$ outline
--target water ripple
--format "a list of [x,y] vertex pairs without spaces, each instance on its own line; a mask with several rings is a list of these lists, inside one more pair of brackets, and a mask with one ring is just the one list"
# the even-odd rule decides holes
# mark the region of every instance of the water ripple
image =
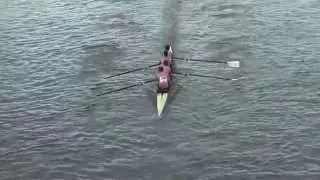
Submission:
[[[320,162],[319,103],[318,63],[320,42],[318,1],[275,1],[255,2],[250,0],[240,1],[232,0],[227,2],[206,0],[199,2],[189,0],[183,1],[104,1],[96,0],[84,1],[74,0],[66,2],[53,0],[28,2],[23,0],[0,1],[0,57],[2,64],[0,68],[0,165],[0,179],[319,179]],[[154,69],[111,79],[102,79],[106,76],[158,61],[160,50],[169,39],[173,41],[176,52],[179,56],[209,59],[227,60],[238,59],[242,67],[235,69],[218,64],[189,63],[177,62],[178,70],[230,77],[239,77],[239,81],[230,82],[221,80],[189,77],[178,79],[179,85],[169,102],[163,117],[158,118],[155,111],[154,84],[97,98],[98,93],[136,83],[153,76]],[[102,85],[91,89],[92,84],[104,81]]]

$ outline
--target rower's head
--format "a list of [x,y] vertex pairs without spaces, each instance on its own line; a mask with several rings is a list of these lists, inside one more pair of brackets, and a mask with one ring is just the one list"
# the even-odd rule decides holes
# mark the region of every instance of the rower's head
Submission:
[[165,50],[163,54],[164,54],[165,58],[166,57],[168,56],[168,50]]
[[168,51],[170,49],[170,45],[165,45],[165,49]]
[[163,64],[165,65],[163,66],[169,66],[169,61],[168,60],[164,60]]
[[159,72],[163,72],[163,67],[161,65],[158,69]]

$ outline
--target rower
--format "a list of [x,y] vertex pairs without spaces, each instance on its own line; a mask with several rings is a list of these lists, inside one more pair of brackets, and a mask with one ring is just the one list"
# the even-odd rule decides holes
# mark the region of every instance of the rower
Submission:
[[166,45],[165,46],[165,50],[169,51],[170,49],[170,45],[168,44]]
[[167,59],[168,55],[168,50],[164,50],[163,54],[165,58],[166,57]]
[[170,45],[166,45],[165,47],[165,51],[166,49],[171,55],[173,53],[172,49]]
[[168,50],[165,50],[163,54],[164,59],[163,57],[162,59],[164,60],[161,61],[162,65],[164,61],[169,61],[169,65],[171,69],[171,71],[173,71],[173,67],[172,58],[168,56],[169,54],[168,55]]
[[173,53],[172,49],[170,45],[166,45],[165,47],[164,56],[165,57],[170,61],[171,67],[172,65]]
[[170,86],[170,82],[171,78],[170,73],[170,68],[167,66],[165,66],[161,65],[158,69],[157,75],[158,81],[158,93],[165,93],[169,90]]
[[160,66],[158,69],[159,74],[160,73],[163,72],[163,66]]
[[159,75],[158,78],[158,87],[157,92],[160,93],[165,93],[169,91],[170,87],[170,81],[167,75]]
[[160,60],[161,65],[162,63],[163,65],[164,61],[168,61],[170,66],[171,66],[172,62],[172,59],[169,55],[168,51],[166,49],[163,53],[163,55]]
[[166,58],[163,62],[163,65],[167,67],[169,67],[169,62]]
[[167,59],[168,52],[165,50],[163,53],[163,54],[160,59],[160,64],[163,64],[163,62],[166,58]]
[[168,60],[164,60],[163,63],[164,70],[171,78],[172,73],[171,75],[172,71],[171,64],[170,65]]
[[172,76],[172,70],[169,66],[169,65],[168,61],[164,61],[164,64],[161,64],[158,69],[158,73],[163,73],[169,76]]

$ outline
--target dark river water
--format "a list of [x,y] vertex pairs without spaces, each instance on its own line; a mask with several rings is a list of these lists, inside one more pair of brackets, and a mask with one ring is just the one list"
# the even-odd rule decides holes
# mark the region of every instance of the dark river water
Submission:
[[[220,180],[224,179],[249,180],[256,179],[320,180],[320,0],[269,0],[265,1],[243,0],[87,0],[10,0],[1,0],[0,8],[0,180],[112,180]],[[221,64],[176,61],[177,69],[182,72],[236,78],[240,80],[233,81],[196,77],[179,77],[162,117],[158,118],[155,106],[155,83],[103,96],[96,96],[106,91],[134,84],[154,77],[155,70],[151,69],[108,79],[103,77],[158,62],[164,45],[169,41],[173,42],[176,56],[202,59],[225,60],[239,60],[241,68],[231,68]]]

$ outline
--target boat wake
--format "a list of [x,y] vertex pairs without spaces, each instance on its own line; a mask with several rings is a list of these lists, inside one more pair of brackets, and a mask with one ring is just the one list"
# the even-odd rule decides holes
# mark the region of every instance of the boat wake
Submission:
[[177,0],[172,0],[168,1],[167,2],[167,6],[164,8],[163,13],[163,17],[164,23],[163,21],[164,27],[163,26],[164,37],[162,44],[165,44],[171,41],[176,43],[177,39],[177,35],[179,27],[179,17],[178,15],[181,8],[181,1]]

